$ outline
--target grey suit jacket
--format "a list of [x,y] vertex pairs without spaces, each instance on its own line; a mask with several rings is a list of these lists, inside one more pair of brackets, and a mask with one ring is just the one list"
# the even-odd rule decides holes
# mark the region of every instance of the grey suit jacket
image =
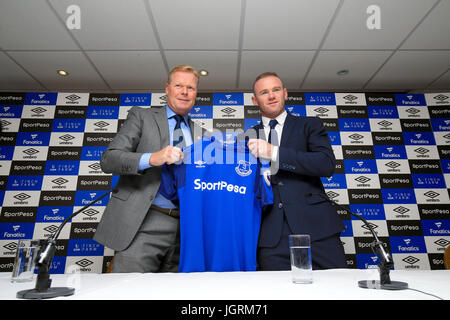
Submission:
[[[170,144],[169,132],[166,108],[152,108],[146,109],[138,107],[134,107],[129,110],[127,119],[106,150],[102,155],[100,163],[102,170],[106,173],[111,173],[115,175],[120,175],[117,185],[114,189],[109,202],[104,212],[93,239],[98,242],[116,251],[127,249],[140,227],[160,186],[161,174],[161,167],[152,167],[142,172],[138,171],[139,161],[143,153],[159,151]],[[203,135],[203,130],[189,119],[189,124],[194,142]]]

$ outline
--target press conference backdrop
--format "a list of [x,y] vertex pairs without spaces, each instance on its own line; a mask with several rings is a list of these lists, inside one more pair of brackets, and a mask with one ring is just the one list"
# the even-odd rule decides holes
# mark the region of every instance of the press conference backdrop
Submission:
[[[287,111],[295,115],[320,117],[323,121],[337,159],[336,171],[332,177],[321,178],[328,196],[368,220],[392,254],[396,269],[443,269],[443,251],[450,243],[450,92],[427,94],[359,93],[291,93],[286,104]],[[102,173],[99,163],[101,155],[122,124],[132,106],[147,108],[165,106],[165,93],[113,94],[79,93],[14,93],[2,92],[0,96],[0,117],[3,129],[0,141],[0,272],[12,271],[17,239],[44,239],[53,234],[65,218],[116,185],[118,176]],[[104,273],[114,253],[91,239],[109,199],[109,196],[71,220],[63,230],[57,243],[57,250],[51,266],[51,273],[83,272]],[[198,95],[196,104],[189,115],[203,127],[224,131],[250,128],[259,121],[260,113],[251,101],[251,93],[203,93]],[[349,268],[370,268],[379,264],[370,247],[371,234],[361,222],[344,211],[338,211],[347,229],[341,234]]]

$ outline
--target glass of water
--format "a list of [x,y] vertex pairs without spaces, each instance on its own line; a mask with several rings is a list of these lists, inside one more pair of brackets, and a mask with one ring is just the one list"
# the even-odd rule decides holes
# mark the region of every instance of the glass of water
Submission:
[[29,240],[25,239],[23,240],[18,240],[17,245],[17,249],[12,273],[11,278],[11,282],[26,282],[33,281],[34,274],[35,268],[35,261],[39,248],[39,240]]
[[290,257],[291,265],[292,281],[295,283],[313,283],[312,272],[311,253],[310,236],[308,235],[289,235]]

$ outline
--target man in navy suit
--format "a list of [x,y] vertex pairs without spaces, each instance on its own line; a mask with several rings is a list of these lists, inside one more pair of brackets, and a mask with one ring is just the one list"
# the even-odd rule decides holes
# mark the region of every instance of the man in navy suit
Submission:
[[288,240],[288,234],[310,234],[313,269],[347,268],[346,260],[340,234],[344,226],[333,205],[317,193],[325,193],[320,177],[331,177],[335,169],[335,159],[328,136],[319,117],[297,117],[287,113],[285,109],[286,89],[276,73],[267,72],[258,76],[254,82],[252,99],[254,104],[259,106],[262,117],[261,123],[245,132],[245,136],[250,137],[248,144],[250,151],[257,157],[271,160],[272,166],[271,182],[274,194],[274,205],[262,213],[262,221],[258,246],[258,262],[260,270],[290,270],[290,254]]

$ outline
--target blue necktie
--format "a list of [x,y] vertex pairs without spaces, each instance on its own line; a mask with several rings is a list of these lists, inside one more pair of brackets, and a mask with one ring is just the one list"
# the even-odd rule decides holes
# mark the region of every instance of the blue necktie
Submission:
[[[278,145],[277,133],[276,132],[274,129],[278,122],[276,119],[273,119],[269,121],[270,132],[269,133],[268,142],[272,144],[272,138],[275,142],[274,146],[275,145]],[[272,134],[273,131],[273,136]]]
[[171,145],[178,147],[182,149],[187,146],[184,137],[183,132],[181,128],[181,122],[184,122],[184,118],[180,115],[176,114],[172,117],[176,120],[176,124],[173,132],[173,136],[172,138],[173,144]]

